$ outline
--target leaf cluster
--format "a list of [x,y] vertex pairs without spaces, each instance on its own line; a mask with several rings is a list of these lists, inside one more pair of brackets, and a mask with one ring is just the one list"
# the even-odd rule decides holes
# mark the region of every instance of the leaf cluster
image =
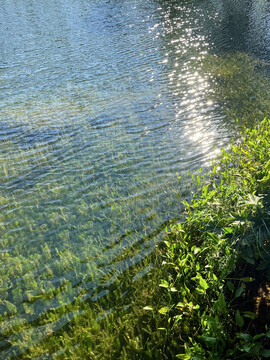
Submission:
[[185,202],[187,216],[184,223],[174,225],[168,234],[163,251],[164,278],[160,285],[168,291],[163,303],[168,303],[158,311],[165,316],[166,326],[170,329],[172,338],[179,339],[177,358],[184,359],[261,359],[269,356],[269,351],[265,346],[268,342],[269,330],[254,335],[250,334],[256,330],[256,319],[259,315],[251,304],[249,311],[242,309],[241,305],[248,295],[249,288],[258,286],[270,280],[270,225],[269,198],[270,176],[269,140],[270,122],[265,119],[252,130],[246,129],[244,138],[237,144],[232,144],[228,152],[223,150],[219,158],[215,160],[207,176],[195,176],[198,187],[190,203]]

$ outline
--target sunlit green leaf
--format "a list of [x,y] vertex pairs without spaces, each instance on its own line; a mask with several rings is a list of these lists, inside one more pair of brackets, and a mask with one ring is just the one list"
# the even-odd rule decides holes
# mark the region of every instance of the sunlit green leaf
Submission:
[[199,281],[200,287],[204,290],[208,289],[209,287],[206,281],[201,277],[200,277]]

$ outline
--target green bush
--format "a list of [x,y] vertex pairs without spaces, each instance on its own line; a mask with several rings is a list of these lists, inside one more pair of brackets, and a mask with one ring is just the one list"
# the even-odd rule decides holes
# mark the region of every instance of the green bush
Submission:
[[270,280],[270,214],[269,210],[270,166],[270,122],[265,119],[253,130],[246,129],[244,138],[237,144],[233,144],[228,151],[222,150],[220,158],[214,162],[211,170],[205,177],[198,174],[192,176],[192,181],[197,183],[198,189],[189,203],[185,202],[187,215],[184,222],[173,226],[165,241],[163,269],[164,277],[160,284],[167,292],[159,312],[166,317],[164,327],[171,330],[173,340],[178,342],[175,347],[179,352],[176,357],[182,359],[232,359],[243,358],[258,359],[269,357],[270,351],[265,349],[270,333],[267,327],[259,334],[250,334],[260,328],[255,324],[259,315],[255,310],[255,302],[250,303],[248,310],[242,311],[242,304],[248,296],[249,289],[253,287],[253,293]]

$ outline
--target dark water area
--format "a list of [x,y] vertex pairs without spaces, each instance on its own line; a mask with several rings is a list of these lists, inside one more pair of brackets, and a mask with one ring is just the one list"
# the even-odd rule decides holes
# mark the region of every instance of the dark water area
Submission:
[[[125,0],[121,1],[71,0],[48,1],[40,0],[0,0],[0,287],[0,360],[22,355],[29,347],[38,345],[48,335],[46,325],[53,331],[59,330],[82,312],[78,304],[98,304],[101,300],[106,312],[106,297],[112,290],[119,276],[132,267],[135,281],[152,269],[151,262],[136,274],[136,269],[161,240],[169,221],[180,217],[183,207],[177,194],[181,190],[189,197],[188,184],[183,179],[187,171],[207,170],[213,157],[234,138],[240,137],[240,126],[269,115],[270,105],[269,61],[270,57],[270,21],[268,1],[233,0],[197,1]],[[56,315],[51,319],[48,315],[53,309]],[[70,311],[75,302],[77,311]]]

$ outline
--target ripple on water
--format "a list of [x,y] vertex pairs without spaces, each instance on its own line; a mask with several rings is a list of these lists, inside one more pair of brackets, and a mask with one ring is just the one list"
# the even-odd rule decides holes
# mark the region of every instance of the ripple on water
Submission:
[[[98,321],[114,310],[116,291],[120,299],[128,297],[130,281],[138,281],[154,268],[148,257],[161,239],[170,220],[178,218],[182,208],[175,194],[189,185],[176,177],[201,167],[206,170],[210,158],[236,134],[234,120],[242,108],[254,100],[244,115],[245,122],[257,114],[256,109],[268,110],[270,99],[267,65],[269,60],[267,6],[258,3],[245,7],[245,1],[174,2],[138,1],[104,2],[96,1],[20,2],[3,0],[0,16],[0,50],[5,59],[0,59],[0,240],[0,309],[1,313],[0,358],[22,357],[24,352],[35,347],[47,337],[91,309],[100,309],[95,312]],[[44,356],[54,356],[49,353],[44,349]],[[60,356],[63,349],[54,349]],[[233,87],[238,90],[231,96]]]

